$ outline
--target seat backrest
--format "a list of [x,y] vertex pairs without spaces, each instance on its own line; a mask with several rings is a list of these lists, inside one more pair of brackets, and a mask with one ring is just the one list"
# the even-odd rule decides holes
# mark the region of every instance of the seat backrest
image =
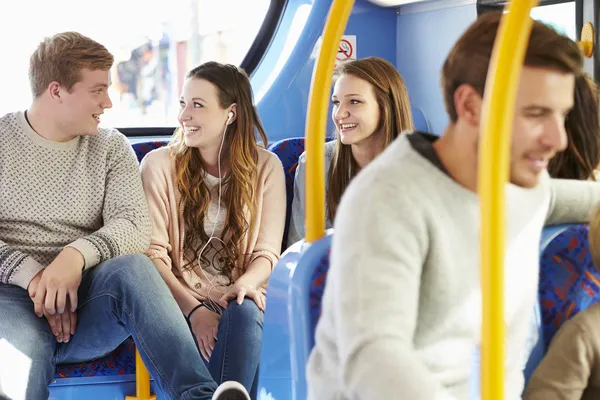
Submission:
[[[284,170],[286,183],[286,217],[283,241],[282,244],[282,251],[287,248],[287,240],[289,229],[292,203],[294,195],[294,188],[295,174],[300,155],[304,152],[305,146],[305,137],[296,137],[281,140],[273,143],[266,148],[276,154],[282,162]],[[325,141],[327,142],[334,139],[326,136]]]
[[258,385],[259,397],[266,397],[300,400],[306,399],[306,383],[305,370],[309,354],[314,344],[314,332],[320,313],[322,295],[329,263],[329,251],[333,230],[329,228],[323,238],[312,243],[300,241],[291,245],[284,253],[272,273],[267,294],[269,301],[264,320]]
[[132,146],[140,163],[146,154],[155,149],[165,146],[169,141],[145,141],[143,142],[139,142],[132,144]]
[[571,318],[579,312],[586,309],[600,299],[600,274],[594,266],[589,251],[588,228],[587,224],[575,224],[561,227],[556,230],[541,253],[539,293],[543,330],[544,343],[546,350],[556,332],[565,321]]
[[330,258],[330,250],[333,230],[329,229],[324,237],[312,243],[303,252],[296,267],[291,274],[291,304],[290,322],[292,370],[296,372],[293,384],[294,398],[304,400],[307,396],[305,370],[309,355],[315,343],[315,330],[321,314],[321,304],[326,281]]
[[280,140],[268,146],[268,150],[276,154],[282,162],[284,170],[286,186],[286,216],[284,234],[282,244],[282,251],[287,248],[287,240],[289,229],[293,196],[295,173],[300,155],[304,152],[304,138],[297,137]]

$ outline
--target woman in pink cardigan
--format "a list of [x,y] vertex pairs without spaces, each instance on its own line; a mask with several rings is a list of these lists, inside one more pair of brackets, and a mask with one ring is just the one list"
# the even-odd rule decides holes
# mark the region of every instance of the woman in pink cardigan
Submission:
[[185,80],[180,101],[179,126],[170,145],[150,152],[144,159],[141,166],[143,183],[153,223],[152,241],[148,254],[164,278],[188,323],[215,382],[238,381],[255,399],[258,375],[266,286],[272,270],[278,260],[284,230],[286,207],[285,179],[282,165],[277,156],[258,146],[256,132],[267,145],[267,138],[255,108],[249,79],[244,71],[234,66],[208,62],[190,71]]

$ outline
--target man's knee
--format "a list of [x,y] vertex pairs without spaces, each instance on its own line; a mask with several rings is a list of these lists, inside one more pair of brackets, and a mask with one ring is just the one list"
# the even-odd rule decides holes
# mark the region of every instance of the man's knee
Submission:
[[24,354],[29,358],[33,360],[38,360],[52,357],[56,345],[56,341],[50,330],[47,320],[43,317],[37,317],[34,312],[34,306],[26,291],[21,288],[14,286],[4,285],[0,287],[0,341],[4,342],[0,349],[0,363],[4,360],[11,359],[3,356],[2,351],[7,352],[9,348],[13,348],[17,351]]
[[162,280],[158,271],[151,260],[146,255],[140,254],[131,254],[117,257],[107,261],[96,267],[98,270],[96,272],[100,277],[105,276],[107,280],[114,284],[116,282],[121,283],[131,284],[134,286],[139,285],[143,285],[147,282],[155,283]]
[[16,399],[35,398],[41,398],[47,395],[47,388],[54,373],[54,355],[56,347],[56,340],[50,331],[45,318],[39,318],[32,313],[10,313],[11,310],[3,309],[2,313],[5,318],[9,314],[11,318],[0,320],[0,384],[6,396]]

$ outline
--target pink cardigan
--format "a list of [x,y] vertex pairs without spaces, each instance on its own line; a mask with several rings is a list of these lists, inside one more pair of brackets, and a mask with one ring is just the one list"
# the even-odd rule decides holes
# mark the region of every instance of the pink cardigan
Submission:
[[[171,269],[177,278],[196,299],[203,300],[209,299],[218,300],[227,289],[227,279],[218,275],[211,275],[208,271],[204,271],[195,263],[192,267],[181,268],[189,261],[183,259],[184,230],[183,208],[179,208],[180,194],[176,182],[174,159],[168,146],[151,151],[146,155],[141,164],[141,170],[144,189],[149,205],[150,216],[152,221],[152,234],[150,247],[146,253],[151,259],[159,258]],[[286,192],[283,166],[276,155],[266,150],[260,149],[258,154],[256,190],[256,200],[257,204],[256,219],[257,223],[252,224],[243,239],[240,252],[244,255],[244,262],[233,271],[234,281],[242,275],[246,269],[256,258],[266,257],[271,263],[273,269],[279,258],[285,222],[286,208]]]

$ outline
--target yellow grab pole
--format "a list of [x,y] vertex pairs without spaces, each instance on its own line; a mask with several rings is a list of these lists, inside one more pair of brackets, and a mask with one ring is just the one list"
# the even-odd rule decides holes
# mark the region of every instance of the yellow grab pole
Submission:
[[306,188],[306,242],[312,242],[324,236],[325,224],[325,184],[324,149],[326,122],[328,110],[330,88],[334,70],[335,60],[341,38],[353,6],[354,0],[333,0],[323,32],[321,48],[316,63],[310,88],[306,126],[306,143],[305,147],[306,155],[306,182],[310,182]]
[[141,357],[138,349],[136,348],[136,396],[126,396],[126,400],[156,400],[157,396],[150,394],[150,376],[148,371],[145,366]]
[[496,39],[489,68],[483,104],[483,116],[478,166],[478,186],[481,208],[481,233],[480,238],[481,254],[482,312],[481,373],[481,400],[502,400],[504,396],[504,350],[505,346],[504,301],[505,202],[505,185],[508,179],[509,167],[509,153],[518,84],[533,22],[529,16],[531,8],[537,4],[538,0],[513,0],[507,5],[509,12],[503,16]]

